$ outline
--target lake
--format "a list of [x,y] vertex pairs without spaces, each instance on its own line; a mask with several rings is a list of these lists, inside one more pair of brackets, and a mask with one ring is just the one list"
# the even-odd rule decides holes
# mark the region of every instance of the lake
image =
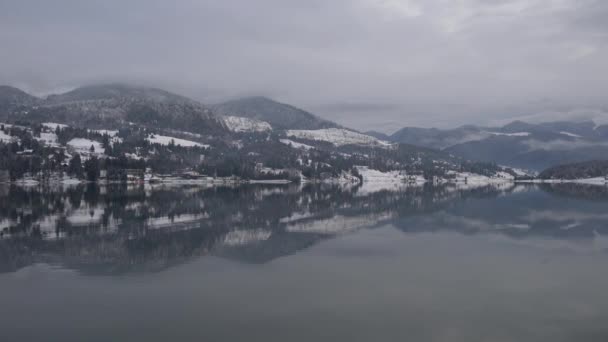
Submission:
[[0,187],[0,341],[451,341],[608,341],[608,298],[608,187],[565,184],[536,185],[507,184],[492,186],[424,186],[395,189],[343,187],[333,185],[212,187],[188,186],[106,186],[88,185],[44,188]]

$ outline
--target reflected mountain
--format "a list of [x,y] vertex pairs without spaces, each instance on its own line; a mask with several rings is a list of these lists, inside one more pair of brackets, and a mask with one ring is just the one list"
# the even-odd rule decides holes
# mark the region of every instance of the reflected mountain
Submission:
[[[392,225],[406,234],[430,233],[448,231],[466,234],[496,233],[517,240],[541,238],[589,242],[608,232],[608,215],[600,198],[603,188],[544,186],[506,184],[480,186],[430,185],[375,191],[334,185],[211,187],[189,186],[100,186],[92,185],[62,188],[24,188],[15,186],[0,188],[0,272],[13,272],[32,264],[43,263],[76,270],[84,274],[103,275],[156,272],[206,256],[215,256],[247,263],[265,263],[311,247],[327,239],[359,230]],[[587,196],[595,201],[586,201]]]

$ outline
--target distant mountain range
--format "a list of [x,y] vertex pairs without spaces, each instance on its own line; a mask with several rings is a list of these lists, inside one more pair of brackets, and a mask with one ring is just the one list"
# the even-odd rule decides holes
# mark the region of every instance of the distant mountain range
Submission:
[[[9,86],[0,86],[0,123],[58,123],[80,128],[103,130],[116,130],[127,127],[138,127],[171,139],[191,139],[193,144],[206,144],[218,150],[239,146],[239,153],[250,153],[248,159],[256,160],[255,155],[267,155],[259,160],[268,163],[273,157],[270,151],[278,152],[271,146],[286,145],[292,160],[309,160],[310,150],[322,151],[330,154],[322,156],[325,164],[327,158],[349,159],[349,164],[371,165],[373,157],[383,161],[381,168],[388,170],[411,165],[413,158],[427,156],[426,162],[441,161],[454,166],[465,161],[493,163],[510,167],[539,171],[556,165],[593,160],[608,159],[608,125],[597,125],[592,122],[554,122],[534,124],[518,121],[499,127],[467,126],[451,129],[405,127],[391,135],[374,132],[361,133],[324,119],[299,108],[263,97],[248,97],[213,105],[209,105],[160,89],[115,83],[80,87],[66,93],[39,98]],[[378,148],[384,151],[382,156],[369,150]]]
[[534,124],[516,121],[507,125],[498,127],[464,126],[453,129],[445,129],[406,127],[389,136],[374,132],[368,132],[370,135],[393,142],[413,144],[441,150],[466,159],[488,162],[493,162],[503,165],[539,171],[555,165],[598,159],[608,159],[608,125],[599,126],[590,121],[580,122],[551,122]]
[[[121,168],[151,169],[156,175],[196,170],[202,174],[223,177],[235,176],[244,179],[271,179],[284,178],[355,182],[366,178],[357,169],[392,182],[424,178],[465,179],[472,173],[485,177],[512,178],[518,173],[490,164],[482,164],[456,157],[445,152],[413,144],[393,143],[344,127],[292,106],[261,97],[246,98],[215,105],[208,105],[161,89],[120,84],[104,84],[81,87],[65,93],[38,98],[12,87],[0,87],[0,143],[0,169],[8,169],[12,179],[61,170],[80,153],[85,161],[95,157],[104,162],[99,165],[90,163],[90,177],[95,178],[99,168],[124,178],[124,173],[112,169]],[[74,176],[83,177],[78,160],[72,169]]]

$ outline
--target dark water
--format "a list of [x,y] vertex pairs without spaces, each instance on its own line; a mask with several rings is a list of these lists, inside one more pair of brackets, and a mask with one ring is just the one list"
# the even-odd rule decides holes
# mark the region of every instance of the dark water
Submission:
[[608,341],[608,188],[558,184],[550,186],[513,186],[469,188],[425,187],[373,192],[329,186],[212,188],[191,187],[78,187],[63,189],[0,188],[0,341],[553,341]]

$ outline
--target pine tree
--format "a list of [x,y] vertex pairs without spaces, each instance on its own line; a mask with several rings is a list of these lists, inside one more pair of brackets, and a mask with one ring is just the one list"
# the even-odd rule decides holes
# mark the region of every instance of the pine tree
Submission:
[[70,160],[68,168],[68,174],[75,177],[80,178],[84,177],[83,176],[83,171],[81,159],[79,154],[75,152],[75,154],[71,160]]
[[100,173],[99,161],[98,161],[97,157],[93,157],[91,158],[85,162],[85,167],[84,167],[86,174],[87,180],[92,181],[92,182],[97,181],[98,178]]

